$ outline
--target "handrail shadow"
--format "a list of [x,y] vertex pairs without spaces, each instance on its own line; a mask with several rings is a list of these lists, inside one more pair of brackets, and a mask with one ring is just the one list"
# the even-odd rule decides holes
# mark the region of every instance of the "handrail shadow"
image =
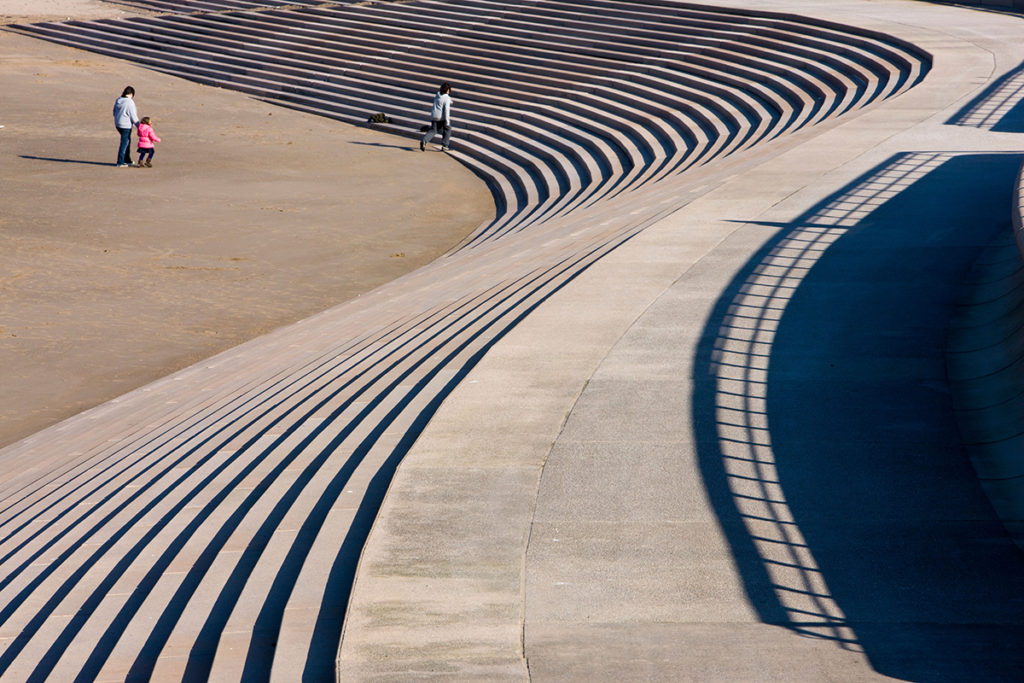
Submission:
[[945,123],[949,125],[972,127],[999,132],[1024,133],[1024,61],[1022,63],[993,82],[949,119]]
[[703,480],[740,572],[749,599],[763,621],[864,654],[878,673],[906,680],[976,680],[980,670],[1001,680],[1024,667],[1024,556],[1013,545],[980,488],[957,434],[945,376],[945,327],[959,281],[995,231],[1008,230],[1010,189],[1020,155],[934,153],[898,154],[789,223],[768,225],[781,229],[730,284],[714,307],[695,358],[693,414]]

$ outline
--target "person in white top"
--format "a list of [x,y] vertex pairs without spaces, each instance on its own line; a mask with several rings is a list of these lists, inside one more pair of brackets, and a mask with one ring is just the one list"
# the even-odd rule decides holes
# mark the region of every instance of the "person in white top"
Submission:
[[133,100],[135,92],[133,86],[127,86],[114,104],[113,113],[116,129],[120,135],[120,141],[117,159],[117,167],[130,167],[132,163],[130,148],[132,128],[139,124],[136,106]]
[[450,84],[445,82],[440,87],[434,98],[433,105],[430,116],[431,122],[420,142],[420,150],[425,151],[427,143],[438,133],[442,134],[442,151],[448,151],[450,145],[451,131],[451,124],[450,119],[452,98],[450,94],[451,90]]

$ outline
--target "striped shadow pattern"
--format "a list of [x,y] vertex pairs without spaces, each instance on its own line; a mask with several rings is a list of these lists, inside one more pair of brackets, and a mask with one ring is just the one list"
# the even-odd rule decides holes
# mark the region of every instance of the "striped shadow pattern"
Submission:
[[358,556],[396,467],[440,404],[489,348],[522,318],[608,252],[685,203],[725,158],[742,158],[777,138],[897,94],[917,83],[928,72],[928,55],[901,41],[860,30],[791,16],[712,8],[667,0],[567,0],[290,3],[170,0],[146,5],[172,13],[124,20],[12,26],[27,35],[132,60],[156,70],[250,94],[274,103],[356,124],[377,110],[391,114],[397,135],[417,136],[433,86],[447,79],[456,87],[454,156],[486,181],[496,196],[497,214],[442,259],[357,299],[199,364],[0,450],[0,677],[66,680],[173,678],[195,680],[330,679]]
[[[574,0],[418,0],[414,2],[335,3],[268,11],[213,11],[120,20],[31,25],[18,29],[57,42],[132,60],[161,71],[251,94],[280,104],[358,124],[380,110],[393,117],[392,131],[413,136],[426,121],[431,92],[443,80],[455,84],[457,157],[488,181],[499,202],[499,216],[467,241],[476,244],[604,200],[892,94],[922,77],[928,61],[916,49],[893,39],[881,40],[859,30],[779,15],[706,8],[664,0],[579,2]],[[170,0],[167,5],[232,7],[235,2]]]

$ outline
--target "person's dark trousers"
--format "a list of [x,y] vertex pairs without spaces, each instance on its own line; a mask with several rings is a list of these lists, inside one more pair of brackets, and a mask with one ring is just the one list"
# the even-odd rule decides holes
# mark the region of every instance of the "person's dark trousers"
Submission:
[[450,125],[445,125],[443,121],[435,120],[431,120],[429,128],[421,140],[422,145],[427,144],[435,135],[439,133],[443,135],[442,142],[442,146],[446,148],[449,147],[452,129]]
[[116,128],[120,134],[120,141],[117,159],[117,165],[127,164],[131,164],[130,148],[132,128]]
[[138,148],[137,152],[139,156],[138,163],[141,167],[146,161],[151,161],[153,157],[155,149],[153,148]]

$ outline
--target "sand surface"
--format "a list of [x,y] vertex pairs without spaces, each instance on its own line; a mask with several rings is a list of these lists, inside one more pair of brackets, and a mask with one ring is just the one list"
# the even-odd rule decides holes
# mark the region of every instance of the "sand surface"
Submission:
[[[413,152],[416,142],[276,107],[231,91],[202,86],[100,56],[0,31],[0,287],[0,445],[8,444],[67,417],[274,328],[307,317],[431,261],[493,215],[493,201],[483,182],[445,154]],[[115,169],[117,137],[110,114],[114,100],[128,83],[136,87],[139,115],[150,115],[160,138],[152,169]],[[65,12],[76,6],[98,11],[118,6],[97,2],[0,0],[0,13],[22,18],[15,9]]]
[[0,0],[0,24],[18,22],[61,21],[71,19],[91,20],[105,18],[115,18],[148,13],[142,10],[114,2],[105,2],[101,0]]

